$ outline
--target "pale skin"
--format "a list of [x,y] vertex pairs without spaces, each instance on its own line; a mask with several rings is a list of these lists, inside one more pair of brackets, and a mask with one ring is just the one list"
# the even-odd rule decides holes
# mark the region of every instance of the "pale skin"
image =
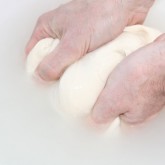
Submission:
[[[67,67],[87,53],[96,49],[106,43],[111,41],[121,34],[124,28],[129,25],[140,24],[144,21],[150,8],[153,4],[155,0],[78,0],[74,0],[60,7],[41,16],[38,21],[31,38],[28,43],[26,49],[26,53],[28,54],[38,41],[44,38],[51,37],[60,39],[60,45],[47,57],[43,60],[37,69],[37,73],[43,80],[50,81],[58,79],[63,73]],[[119,116],[121,120],[129,124],[137,124],[142,123],[154,115],[162,109],[165,103],[165,35],[163,34],[152,43],[133,53],[129,56],[117,66],[110,76],[91,113],[92,119],[97,123],[103,124],[111,121],[115,118]]]

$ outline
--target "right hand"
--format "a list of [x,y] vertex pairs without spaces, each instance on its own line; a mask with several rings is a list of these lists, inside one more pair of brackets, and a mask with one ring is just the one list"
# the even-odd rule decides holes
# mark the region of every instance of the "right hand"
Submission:
[[131,25],[141,23],[143,22],[154,0],[130,0],[128,3],[128,0],[75,0],[45,14],[40,17],[34,30],[30,40],[27,45],[26,50],[26,54],[28,54],[39,40],[49,37],[61,39],[59,46],[48,56],[42,61],[37,70],[40,77],[45,80],[50,81],[58,79],[62,74],[67,67],[87,53],[96,49],[106,43],[112,40],[120,34],[127,25]]
[[145,46],[134,52],[125,58],[112,72],[103,90],[97,100],[92,112],[92,119],[97,123],[102,124],[109,123],[115,119],[116,117],[120,117],[121,121],[130,125],[138,125],[143,123],[157,114],[165,105],[165,34],[162,34],[153,42]]

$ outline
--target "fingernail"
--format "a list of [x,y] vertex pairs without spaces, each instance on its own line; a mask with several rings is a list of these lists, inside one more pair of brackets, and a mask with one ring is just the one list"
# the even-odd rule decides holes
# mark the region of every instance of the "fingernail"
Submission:
[[47,63],[45,63],[41,65],[37,68],[37,73],[43,80],[47,81],[51,81],[53,79],[52,74],[53,76],[53,68]]

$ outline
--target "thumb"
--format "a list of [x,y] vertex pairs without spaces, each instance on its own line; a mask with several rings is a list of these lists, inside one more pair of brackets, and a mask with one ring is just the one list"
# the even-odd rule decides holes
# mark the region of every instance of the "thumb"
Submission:
[[114,93],[112,89],[106,85],[105,87],[98,98],[98,99],[95,105],[94,106],[93,110],[91,115],[93,120],[97,123],[104,124],[110,122],[111,122],[121,114],[120,111],[119,105],[117,100],[115,99],[117,98]]
[[50,81],[58,79],[62,75],[66,68],[80,58],[82,55],[86,53],[83,48],[82,43],[79,38],[78,40],[76,37],[76,39],[69,37],[63,37],[60,42],[58,46],[56,48],[50,55],[46,56],[40,64],[37,69],[37,71],[39,75],[43,80]]

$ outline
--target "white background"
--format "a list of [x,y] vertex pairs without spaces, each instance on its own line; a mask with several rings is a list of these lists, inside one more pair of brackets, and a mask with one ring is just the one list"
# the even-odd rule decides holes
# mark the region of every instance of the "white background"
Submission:
[[[165,165],[165,112],[163,111],[154,119],[145,126],[141,128],[121,133],[113,137],[104,133],[98,133],[90,129],[81,126],[73,122],[68,121],[58,115],[53,109],[48,98],[47,87],[43,87],[31,82],[27,77],[24,65],[24,48],[34,26],[38,16],[43,13],[58,6],[62,2],[55,0],[12,0],[0,1],[0,49],[0,165],[69,165],[67,164],[76,165],[124,165],[122,164],[131,165]],[[165,32],[165,22],[164,18],[165,14],[164,5],[165,7],[165,1],[161,0],[157,0],[146,21],[146,24]]]

